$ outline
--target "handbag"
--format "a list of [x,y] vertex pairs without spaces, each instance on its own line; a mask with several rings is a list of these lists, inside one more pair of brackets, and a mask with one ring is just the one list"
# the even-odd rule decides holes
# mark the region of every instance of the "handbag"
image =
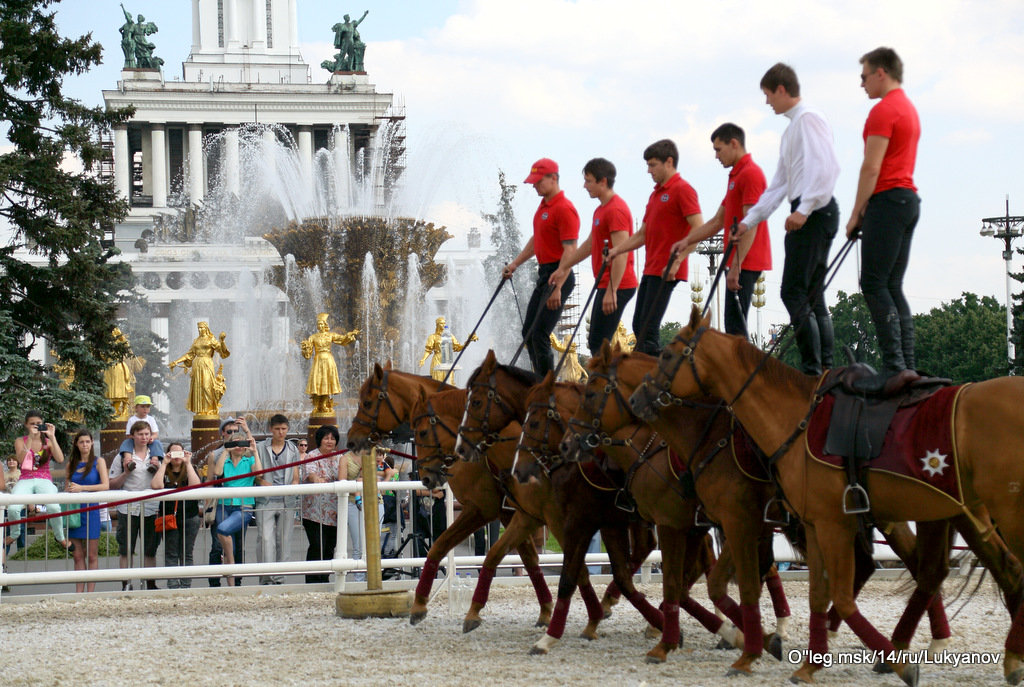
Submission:
[[[72,529],[81,527],[81,513],[76,513],[66,516],[62,516],[65,528]],[[62,504],[62,511],[69,511],[81,508],[81,504]]]
[[178,526],[176,518],[176,514],[178,503],[176,500],[174,510],[171,514],[156,517],[154,528],[155,532],[163,532],[171,530],[177,530]]

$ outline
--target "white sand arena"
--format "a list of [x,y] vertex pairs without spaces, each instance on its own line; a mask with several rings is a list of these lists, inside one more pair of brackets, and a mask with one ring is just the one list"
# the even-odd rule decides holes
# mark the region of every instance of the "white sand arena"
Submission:
[[[646,665],[644,655],[653,642],[643,637],[643,620],[623,602],[600,628],[600,639],[591,643],[576,637],[584,622],[583,604],[575,597],[564,639],[547,657],[526,655],[543,631],[532,626],[538,611],[531,587],[494,587],[482,627],[466,636],[461,633],[461,617],[449,616],[446,592],[436,595],[426,620],[413,628],[406,619],[343,620],[335,616],[333,593],[304,593],[108,598],[72,602],[4,603],[0,608],[4,650],[0,656],[0,680],[5,685],[322,685],[577,685],[706,685],[785,684],[795,666],[766,657],[759,662],[754,681],[724,677],[737,652],[711,650],[717,641],[685,614],[682,619],[685,646],[662,665]],[[951,652],[996,652],[1000,661],[1009,618],[989,581],[952,622]],[[900,591],[903,581],[871,581],[860,610],[887,635],[893,629],[908,593]],[[921,685],[954,685],[1003,684],[1001,665],[922,665]],[[901,685],[894,675],[879,676],[862,666],[835,666],[818,674],[822,685]],[[788,580],[785,585],[794,612],[784,652],[806,647],[806,582]],[[860,644],[846,627],[831,644],[832,650],[860,651]],[[911,649],[924,649],[930,642],[926,617]],[[660,585],[644,585],[641,590],[660,599]],[[958,588],[961,577],[946,582],[947,596]],[[771,617],[770,606],[762,600],[762,612]],[[694,595],[706,604],[703,586]],[[950,616],[961,603],[951,603]]]

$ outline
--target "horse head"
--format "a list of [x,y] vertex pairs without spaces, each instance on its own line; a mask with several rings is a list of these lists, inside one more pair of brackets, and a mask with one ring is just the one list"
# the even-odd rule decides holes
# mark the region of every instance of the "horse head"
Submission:
[[524,413],[521,397],[526,388],[536,383],[535,375],[516,368],[499,365],[493,350],[489,350],[482,364],[473,372],[467,383],[468,394],[455,448],[456,454],[464,460],[477,461],[490,446],[499,439],[499,432],[512,421],[521,419]]
[[710,329],[710,316],[702,318],[699,309],[694,305],[688,324],[680,330],[658,358],[657,368],[646,376],[630,397],[630,406],[635,415],[647,422],[653,421],[662,409],[672,404],[675,399],[700,395],[709,396],[713,395],[704,385],[698,372],[695,351],[701,337]]
[[[464,404],[465,390],[455,389],[428,395],[424,389],[418,387],[411,411],[410,423],[416,447],[418,472],[425,487],[431,489],[443,487],[450,475],[448,470],[458,459],[453,450],[457,434],[457,424]],[[455,406],[457,410],[445,410],[446,406]],[[454,400],[446,400],[449,396]]]
[[555,375],[549,370],[541,383],[531,388],[526,397],[527,412],[522,424],[522,431],[517,448],[511,474],[521,483],[539,480],[542,472],[549,473],[553,465],[553,456],[557,459],[557,444],[565,432],[566,426],[556,394]]

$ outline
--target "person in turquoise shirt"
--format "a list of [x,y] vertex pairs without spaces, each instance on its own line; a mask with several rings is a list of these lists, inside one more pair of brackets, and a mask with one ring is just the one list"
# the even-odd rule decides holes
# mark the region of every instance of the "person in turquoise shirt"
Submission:
[[[255,441],[239,432],[229,436],[224,445],[226,450],[222,452],[215,465],[215,478],[228,478],[223,487],[240,487],[253,486],[256,478],[251,474],[262,469],[261,463],[255,452]],[[235,563],[232,536],[241,531],[243,541],[246,529],[254,520],[254,497],[220,498],[218,506],[220,510],[216,531],[223,548],[223,564],[230,565]],[[234,575],[227,575],[227,586],[237,586]]]

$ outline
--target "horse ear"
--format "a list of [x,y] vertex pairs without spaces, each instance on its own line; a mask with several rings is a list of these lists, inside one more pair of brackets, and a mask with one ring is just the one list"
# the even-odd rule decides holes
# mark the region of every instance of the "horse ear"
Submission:
[[493,366],[497,364],[496,356],[493,349],[489,349],[484,361],[484,365],[488,365]]
[[375,378],[382,378],[384,373],[384,372],[379,363],[375,362],[374,365],[374,371],[373,373]]
[[384,369],[388,370],[392,370],[394,369],[392,360],[388,359],[385,364]]
[[702,321],[700,309],[694,304],[691,310],[691,314],[688,326],[691,330],[695,330],[702,325]]
[[611,345],[607,339],[603,339],[601,347],[600,354],[602,362],[606,364],[606,365],[610,363],[614,354]]
[[544,387],[549,387],[553,386],[555,382],[555,378],[554,371],[549,370],[545,375],[541,383]]

